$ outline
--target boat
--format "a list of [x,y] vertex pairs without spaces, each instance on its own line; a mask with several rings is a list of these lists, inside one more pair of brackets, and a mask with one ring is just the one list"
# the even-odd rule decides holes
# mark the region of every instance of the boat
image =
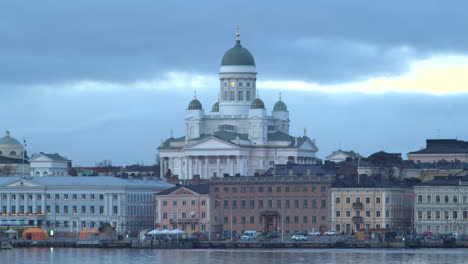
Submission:
[[12,249],[13,247],[12,243],[9,241],[1,241],[0,245],[0,249]]

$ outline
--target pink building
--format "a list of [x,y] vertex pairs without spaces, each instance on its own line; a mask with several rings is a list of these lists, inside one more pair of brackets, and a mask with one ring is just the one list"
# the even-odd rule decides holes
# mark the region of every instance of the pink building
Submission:
[[178,185],[172,188],[163,191],[155,195],[155,228],[160,229],[167,229],[171,230],[176,229],[182,230],[188,233],[199,232],[209,232],[209,221],[210,217],[209,204],[209,184],[199,184],[197,185]]

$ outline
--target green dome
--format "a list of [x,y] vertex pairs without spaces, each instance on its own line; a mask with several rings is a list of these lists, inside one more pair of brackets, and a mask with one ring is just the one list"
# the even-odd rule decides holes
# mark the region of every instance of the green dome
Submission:
[[0,138],[0,145],[21,145],[21,143],[17,140],[14,138],[10,137],[10,135],[9,131],[7,131],[4,137]]
[[212,108],[212,112],[219,112],[219,101],[215,103]]
[[251,105],[251,109],[264,109],[265,107],[264,103],[260,98],[256,98],[252,103]]
[[188,110],[202,110],[202,104],[195,98],[189,103]]
[[236,42],[235,46],[227,51],[224,55],[222,59],[221,66],[236,65],[244,65],[255,66],[255,61],[251,53],[246,49],[241,46],[240,41],[241,40],[236,40]]
[[275,103],[273,110],[274,111],[281,111],[286,112],[288,111],[287,108],[286,104],[280,99],[277,103]]

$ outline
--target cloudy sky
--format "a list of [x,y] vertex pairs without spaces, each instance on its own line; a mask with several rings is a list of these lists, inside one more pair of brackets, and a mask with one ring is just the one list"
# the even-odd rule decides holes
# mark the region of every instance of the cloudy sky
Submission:
[[466,1],[401,0],[385,1],[360,0],[288,1],[124,1],[118,0],[84,1],[45,1],[0,1],[0,130],[10,130],[13,137],[27,140],[29,153],[40,152],[59,153],[73,160],[75,166],[93,166],[98,161],[106,159],[117,165],[141,163],[153,165],[158,145],[174,131],[175,136],[183,136],[185,110],[195,90],[205,109],[210,109],[218,94],[218,72],[222,55],[234,45],[236,25],[240,24],[242,45],[250,50],[256,61],[260,94],[270,111],[280,92],[290,111],[292,134],[300,136],[306,127],[309,136],[315,138],[322,158],[339,148],[356,151],[366,156],[380,150],[404,153],[422,148],[427,138],[456,138],[468,141],[468,22]]

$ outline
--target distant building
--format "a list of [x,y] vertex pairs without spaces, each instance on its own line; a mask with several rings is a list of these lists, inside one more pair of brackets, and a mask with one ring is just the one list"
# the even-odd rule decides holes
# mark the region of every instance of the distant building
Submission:
[[392,228],[406,230],[410,227],[413,217],[413,205],[414,195],[411,187],[402,186],[388,181],[381,177],[380,178],[363,176],[359,176],[359,178],[337,180],[331,187],[331,219],[332,227],[335,231],[349,234],[355,232],[360,229],[369,229]]
[[8,226],[9,225],[24,224],[37,226],[58,231],[78,232],[86,228],[96,228],[106,222],[111,224],[118,232],[137,231],[153,228],[154,221],[153,200],[153,194],[172,187],[174,185],[160,181],[132,181],[111,177],[64,177],[60,176],[52,177],[36,177],[28,179],[16,177],[0,177],[0,225]]
[[437,176],[432,180],[423,182],[414,186],[415,199],[414,204],[414,212],[415,218],[414,223],[417,233],[430,232],[437,234],[444,234],[456,232],[460,234],[468,234],[468,176],[453,176],[449,177],[445,176]]
[[49,154],[41,152],[34,155],[30,158],[30,162],[31,176],[35,177],[50,176],[68,176],[71,163],[71,161],[67,159],[56,153],[52,154]]
[[201,103],[196,97],[188,104],[185,121],[186,132],[184,137],[171,137],[162,143],[159,147],[161,177],[169,178],[176,174],[179,179],[192,179],[194,175],[200,175],[201,180],[228,175],[252,176],[256,173],[263,173],[275,164],[297,163],[302,164],[312,164],[316,162],[316,153],[318,149],[314,140],[305,135],[297,137],[289,134],[290,122],[288,108],[280,96],[269,116],[264,103],[259,97],[256,86],[256,78],[257,72],[254,58],[250,52],[242,46],[238,36],[234,46],[225,53],[221,62],[219,77],[219,98],[208,112],[203,108]]
[[6,131],[4,137],[0,138],[0,176],[22,176],[29,175],[30,168],[29,163],[27,159],[27,155],[25,152],[24,146],[16,139],[10,136],[10,132]]
[[361,159],[365,157],[363,157],[357,153],[356,153],[353,151],[347,151],[339,150],[335,151],[326,157],[325,159],[329,161],[336,162],[336,163],[343,162],[350,159]]
[[270,176],[236,177],[213,178],[210,186],[211,212],[210,222],[212,226],[211,230],[221,237],[227,233],[233,232],[240,234],[246,230],[255,230],[265,232],[277,232],[286,236],[292,235],[296,231],[319,231],[324,232],[330,229],[330,187],[335,175],[312,176]]
[[154,209],[155,215],[155,228],[164,229],[177,229],[185,231],[189,233],[196,232],[208,232],[210,227],[209,226],[210,213],[209,184],[200,184],[198,185],[178,185],[174,187],[155,194],[155,205]]
[[426,142],[426,148],[408,153],[408,159],[416,162],[427,163],[441,161],[459,161],[464,163],[468,163],[468,142],[454,139],[427,139]]

